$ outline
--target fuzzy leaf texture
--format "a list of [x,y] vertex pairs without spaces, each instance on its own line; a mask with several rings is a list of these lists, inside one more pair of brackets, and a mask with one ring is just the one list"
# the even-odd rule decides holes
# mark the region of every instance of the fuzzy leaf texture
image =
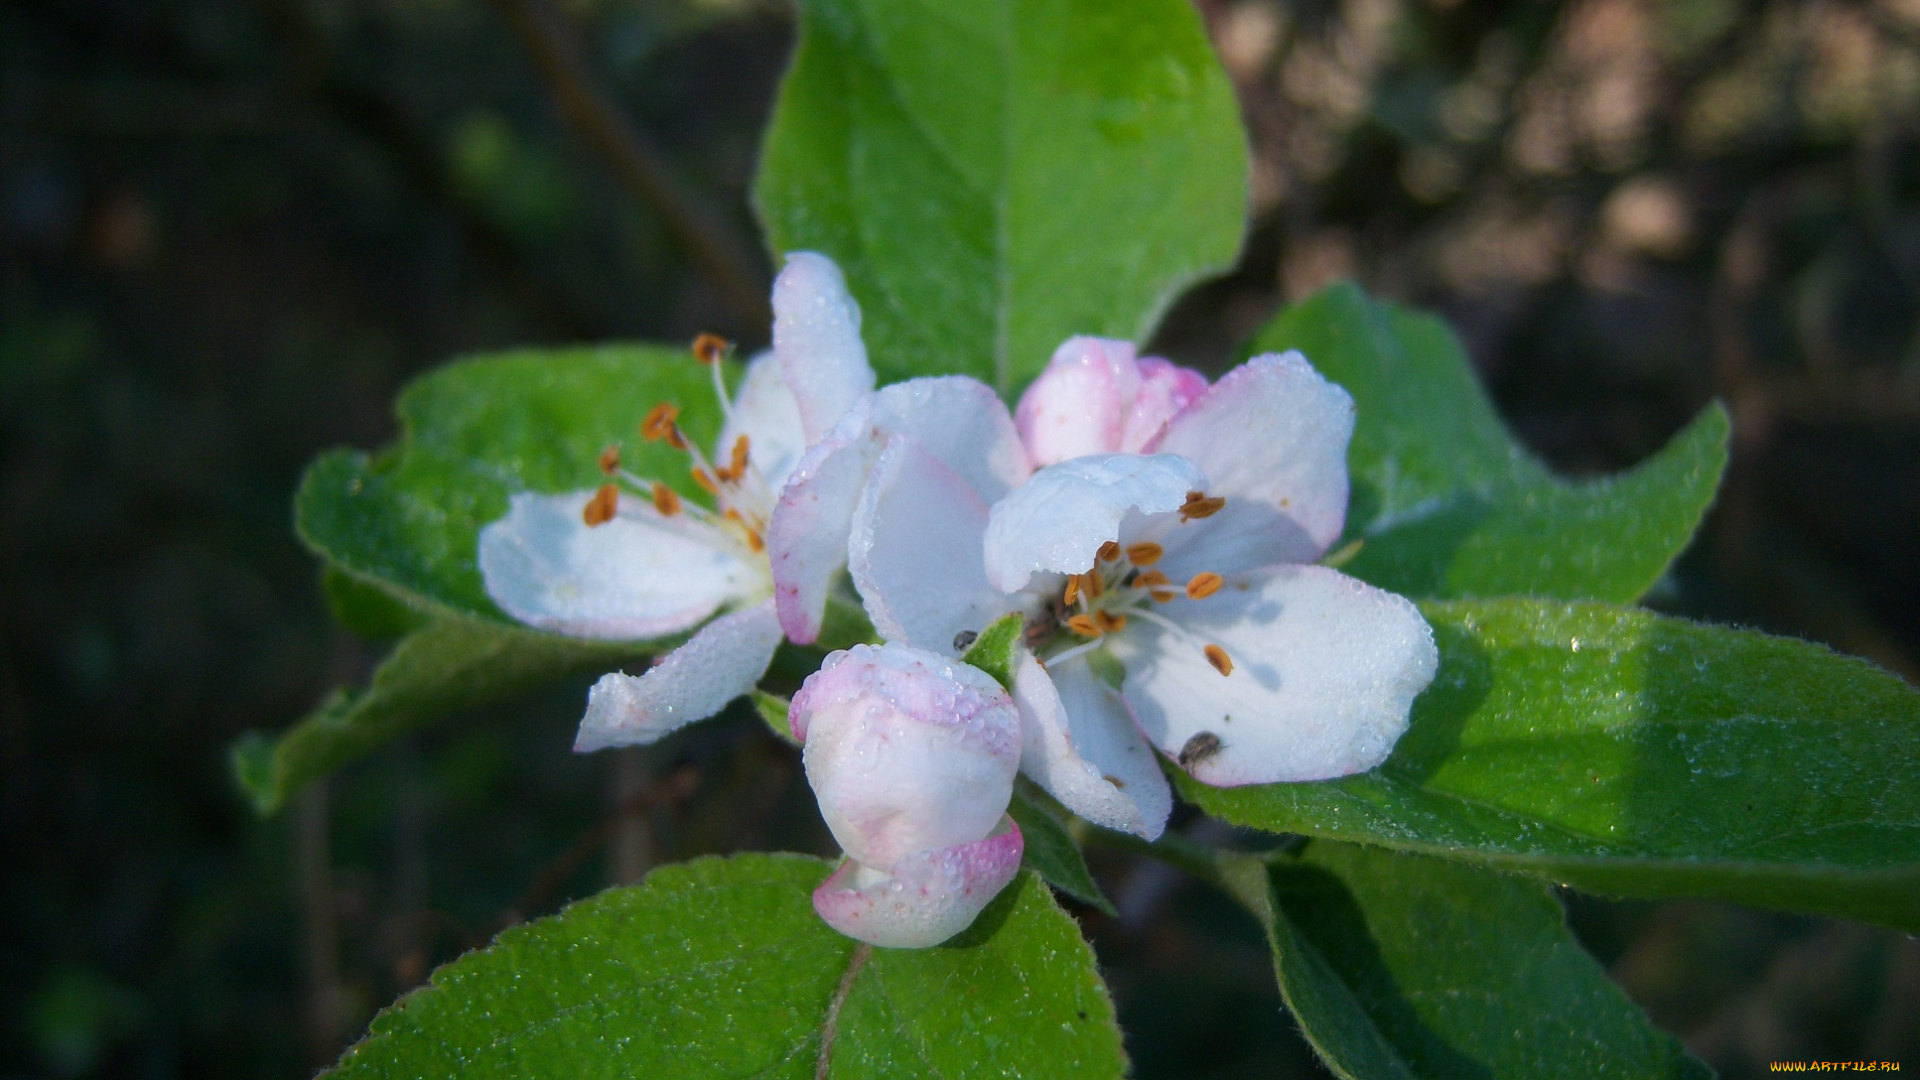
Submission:
[[754,196],[773,251],[818,250],[839,261],[863,310],[869,352],[883,382],[923,374],[971,374],[1009,393],[1039,372],[1057,346],[1075,333],[1141,339],[1184,285],[1233,264],[1244,228],[1249,166],[1235,98],[1194,10],[1186,0],[804,0],[799,47],[767,134]]
[[1268,926],[1281,993],[1306,1036],[1335,1074],[1355,1080],[1423,1080],[1460,1077],[1518,1080],[1552,1076],[1617,1077],[1634,1080],[1707,1080],[1711,1072],[1652,1024],[1569,932],[1560,904],[1545,884],[1434,859],[1317,839],[1297,855],[1277,857],[1265,868]]
[[741,855],[662,867],[636,887],[610,890],[546,919],[505,932],[493,944],[440,968],[428,984],[375,1017],[371,1031],[328,1075],[345,1080],[367,1077],[560,1078],[812,1078],[1013,1077],[1116,1080],[1125,1068],[1110,1001],[1076,925],[1032,876],[1022,874],[960,938],[939,947],[914,950],[870,949],[827,928],[811,908],[808,894],[832,869],[822,860],[797,856]]
[[1920,693],[1878,667],[1808,643],[1600,605],[1511,599],[1423,603],[1442,653],[1437,679],[1414,705],[1410,729],[1387,762],[1370,772],[1322,783],[1213,788],[1177,775],[1182,796],[1235,824],[1421,852],[1526,874],[1602,894],[1636,897],[1703,896],[1920,930],[1920,772]]
[[1487,398],[1456,336],[1438,317],[1372,301],[1357,286],[1339,283],[1280,313],[1254,340],[1251,353],[1300,349],[1323,374],[1353,394],[1358,415],[1349,457],[1352,493],[1346,536],[1363,542],[1344,572],[1410,597],[1485,597],[1516,594],[1629,603],[1643,595],[1691,540],[1718,487],[1727,459],[1728,418],[1719,404],[1712,404],[1653,457],[1627,472],[1592,480],[1559,479],[1511,437]]

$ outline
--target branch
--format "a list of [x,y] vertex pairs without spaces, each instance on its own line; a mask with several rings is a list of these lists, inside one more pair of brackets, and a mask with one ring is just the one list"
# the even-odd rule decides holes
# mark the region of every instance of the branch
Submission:
[[640,132],[625,122],[615,104],[596,86],[570,31],[540,0],[492,0],[524,48],[565,120],[603,159],[617,181],[659,216],[672,240],[739,318],[755,329],[769,325],[771,316],[764,277],[749,250],[734,234],[726,222],[675,178],[658,149]]

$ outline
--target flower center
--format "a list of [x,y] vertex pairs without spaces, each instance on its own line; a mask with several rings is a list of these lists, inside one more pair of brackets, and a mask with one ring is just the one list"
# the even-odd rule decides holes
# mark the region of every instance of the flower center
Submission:
[[[668,520],[681,519],[717,529],[754,553],[764,552],[766,527],[775,499],[771,487],[753,463],[751,441],[747,433],[738,435],[724,453],[726,463],[715,465],[685,435],[677,423],[679,407],[662,401],[647,414],[639,429],[644,440],[663,443],[688,456],[690,476],[714,500],[712,509],[686,499],[662,481],[632,473],[622,467],[618,444],[603,449],[597,464],[610,481],[599,487],[582,512],[584,523],[593,528],[612,519],[618,510],[623,491],[640,498],[642,509]],[[692,345],[694,356],[711,371],[714,391],[724,414],[732,422],[735,410],[722,375],[722,363],[734,346],[713,334],[701,334]]]
[[[1151,622],[1199,649],[1221,676],[1231,675],[1234,665],[1227,651],[1217,643],[1200,641],[1188,630],[1152,609],[1183,596],[1196,602],[1217,594],[1225,583],[1221,575],[1210,571],[1199,572],[1181,584],[1154,566],[1165,556],[1162,545],[1148,540],[1125,545],[1109,540],[1100,547],[1091,569],[1068,577],[1062,593],[1049,601],[1044,613],[1027,631],[1044,663],[1058,663],[1100,647],[1108,636],[1124,631],[1133,618]],[[1191,490],[1179,512],[1181,523],[1214,515],[1225,505],[1225,498]]]

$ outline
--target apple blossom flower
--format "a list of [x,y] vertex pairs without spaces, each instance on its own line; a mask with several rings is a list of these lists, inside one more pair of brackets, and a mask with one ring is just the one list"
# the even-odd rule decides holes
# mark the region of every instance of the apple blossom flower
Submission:
[[[625,472],[611,448],[600,461],[610,481],[593,491],[515,494],[506,516],[484,528],[479,538],[479,563],[489,595],[509,616],[563,634],[618,640],[664,637],[706,624],[643,675],[608,674],[594,684],[575,748],[582,751],[654,741],[682,724],[710,716],[757,683],[783,637],[774,604],[767,534],[776,503],[802,454],[875,385],[860,334],[860,313],[837,267],[823,255],[793,252],[774,285],[774,349],[750,363],[737,396],[729,397],[720,370],[725,343],[703,335],[694,351],[710,367],[725,422],[711,459],[681,433],[674,405],[663,403],[647,415],[641,434],[687,453],[693,477],[712,499],[711,507],[683,498],[662,481]],[[838,565],[817,565],[821,592]]]
[[896,644],[834,652],[792,698],[790,728],[803,745],[803,764],[826,822],[849,860],[814,891],[813,905],[825,921],[846,935],[883,947],[927,947],[962,931],[1017,873],[1023,850],[1023,836],[1006,813],[1020,756],[1020,718],[1006,691],[988,674],[944,656]]
[[[1126,344],[1074,338],[1021,401],[1019,430],[1043,468],[1004,494],[970,485],[964,474],[929,455],[901,452],[875,468],[854,523],[848,564],[877,629],[890,639],[936,650],[1009,610],[1025,614],[1030,652],[1016,665],[1014,697],[1022,716],[1024,771],[1083,818],[1151,838],[1164,828],[1172,797],[1151,748],[1156,746],[1198,779],[1219,786],[1328,778],[1370,769],[1388,755],[1438,664],[1431,631],[1410,602],[1315,563],[1342,531],[1348,491],[1345,455],[1353,424],[1352,400],[1295,353],[1256,357],[1200,391],[1194,374],[1135,361]],[[979,445],[974,453],[1010,455],[1006,448]]]

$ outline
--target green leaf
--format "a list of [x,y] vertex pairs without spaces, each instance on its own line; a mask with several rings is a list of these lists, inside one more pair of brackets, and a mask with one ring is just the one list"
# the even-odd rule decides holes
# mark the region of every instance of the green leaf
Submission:
[[1473,1077],[1491,1080],[1565,1076],[1641,1078],[1709,1078],[1711,1072],[1653,1026],[1567,930],[1559,902],[1545,885],[1439,860],[1328,841],[1313,841],[1298,856],[1275,859],[1269,867],[1269,930],[1281,992],[1303,1032],[1336,1074],[1360,1080]]
[[790,745],[799,745],[792,732],[789,719],[790,703],[788,699],[756,689],[749,694],[758,714],[775,736]]
[[1450,598],[1520,594],[1629,603],[1645,593],[1689,542],[1714,495],[1727,461],[1728,417],[1715,402],[1657,454],[1625,473],[1589,481],[1562,481],[1511,438],[1489,402],[1458,340],[1440,318],[1374,302],[1353,284],[1338,284],[1282,312],[1255,338],[1252,353],[1300,349],[1322,373],[1351,392],[1358,411],[1349,460],[1353,491],[1347,533],[1364,541],[1344,571],[1394,592],[1417,597]]
[[333,1077],[591,1078],[884,1077],[975,1077],[1118,1078],[1125,1063],[1110,1003],[1076,925],[1031,876],[1022,874],[966,933],[946,945],[922,950],[873,949],[841,936],[819,921],[808,894],[832,869],[826,862],[797,856],[740,855],[660,868],[638,887],[610,890],[545,920],[507,931],[490,947],[461,957],[375,1019],[369,1036],[345,1054]]
[[561,492],[591,488],[604,481],[597,468],[598,453],[609,444],[624,443],[623,461],[629,469],[694,494],[686,456],[661,444],[640,441],[637,427],[654,403],[676,402],[687,437],[705,446],[717,436],[719,419],[708,372],[682,351],[650,346],[612,346],[596,348],[524,352],[472,359],[439,369],[412,383],[396,407],[404,430],[400,443],[374,458],[352,450],[323,454],[308,470],[297,499],[297,527],[310,548],[357,578],[374,582],[411,606],[439,614],[467,615],[519,628],[488,599],[475,561],[479,530],[506,513],[509,494],[521,490]]
[[1023,614],[1015,612],[1001,617],[984,629],[975,640],[963,652],[962,661],[989,674],[1011,693],[1014,679],[1014,666],[1022,644],[1025,623]]
[[316,710],[277,736],[249,732],[230,751],[236,778],[259,814],[272,814],[285,805],[301,788],[403,733],[455,711],[516,695],[568,674],[608,670],[637,655],[642,646],[568,638],[471,619],[442,618],[405,637],[379,667],[366,689],[339,689]]
[[386,590],[361,580],[331,564],[326,564],[322,573],[322,590],[331,612],[339,623],[357,635],[370,641],[390,641],[401,637],[431,622],[431,617],[402,601]]
[[1367,773],[1328,782],[1212,788],[1175,773],[1182,794],[1207,811],[1237,824],[1417,851],[1524,873],[1599,893],[1636,897],[1703,896],[1852,918],[1920,931],[1920,709],[1920,694],[1889,673],[1816,645],[1599,605],[1510,599],[1423,604],[1442,654],[1437,679],[1415,704],[1410,728],[1385,764]]
[[1023,776],[1020,780],[1007,812],[1021,829],[1024,842],[1023,865],[1037,873],[1050,884],[1078,900],[1110,916],[1116,916],[1117,912],[1092,876],[1085,862],[1082,850],[1051,805],[1053,801]]
[[863,309],[867,345],[883,381],[919,374],[970,373],[1008,393],[1041,369],[1057,346],[1075,333],[1141,339],[1183,285],[1230,266],[1238,251],[1247,201],[1247,155],[1232,88],[1187,0],[994,0],[960,5],[933,0],[807,0],[801,6],[801,40],[765,141],[755,200],[774,251],[818,250],[840,262]]

